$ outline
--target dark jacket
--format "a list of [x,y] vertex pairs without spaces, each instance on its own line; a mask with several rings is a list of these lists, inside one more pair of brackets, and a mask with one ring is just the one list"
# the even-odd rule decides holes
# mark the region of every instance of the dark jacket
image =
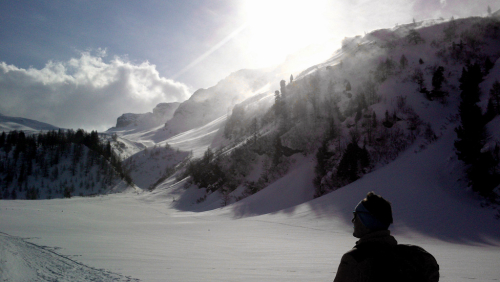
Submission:
[[341,260],[334,282],[369,282],[382,281],[386,282],[393,281],[397,281],[395,266],[396,261],[392,250],[397,244],[396,239],[390,235],[390,230],[383,230],[370,233],[360,239],[352,250],[344,254]]

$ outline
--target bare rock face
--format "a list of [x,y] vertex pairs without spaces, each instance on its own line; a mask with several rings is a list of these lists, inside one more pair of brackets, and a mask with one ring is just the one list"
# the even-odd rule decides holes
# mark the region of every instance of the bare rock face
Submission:
[[269,82],[269,74],[262,70],[248,70],[244,69],[231,74],[216,85],[207,89],[200,89],[193,93],[191,97],[180,105],[171,119],[166,122],[165,129],[170,136],[201,126],[218,118],[230,112],[233,106],[260,92],[258,91]]
[[156,120],[161,124],[166,122],[171,119],[174,115],[175,111],[176,111],[180,104],[179,102],[176,102],[172,103],[161,103],[156,106],[153,110],[153,115]]
[[126,113],[117,118],[116,128],[120,128],[132,125],[134,126],[143,125],[158,125],[163,124],[172,118],[175,112],[181,103],[175,102],[173,103],[160,103],[154,108],[152,114],[151,112],[142,114]]
[[121,116],[117,118],[117,122],[116,127],[118,128],[125,127],[129,125],[133,124],[137,125],[137,122],[141,120],[146,114],[141,114],[125,113],[127,114],[122,114]]

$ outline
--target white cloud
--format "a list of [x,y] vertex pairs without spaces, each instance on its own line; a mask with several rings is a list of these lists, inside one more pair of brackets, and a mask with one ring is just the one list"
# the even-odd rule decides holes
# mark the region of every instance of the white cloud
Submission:
[[79,58],[73,58],[66,62],[48,62],[43,69],[23,69],[0,61],[0,113],[10,116],[18,116],[37,120],[66,128],[83,128],[87,130],[104,130],[114,125],[117,117],[124,113],[141,113],[150,112],[158,103],[182,101],[188,98],[191,90],[185,84],[161,77],[153,64],[146,62],[135,64],[117,57],[108,62],[102,61],[105,54],[102,50],[98,50],[98,55],[93,55],[88,52],[83,52]]

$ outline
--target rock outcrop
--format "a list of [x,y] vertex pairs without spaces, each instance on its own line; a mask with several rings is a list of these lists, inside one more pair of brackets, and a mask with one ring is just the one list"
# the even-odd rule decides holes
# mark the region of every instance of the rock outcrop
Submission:
[[129,113],[124,114],[117,118],[116,128],[120,128],[132,125],[134,126],[143,125],[151,125],[151,126],[163,124],[172,118],[175,112],[181,103],[175,102],[173,103],[160,103],[154,108],[152,113],[150,112],[141,114]]

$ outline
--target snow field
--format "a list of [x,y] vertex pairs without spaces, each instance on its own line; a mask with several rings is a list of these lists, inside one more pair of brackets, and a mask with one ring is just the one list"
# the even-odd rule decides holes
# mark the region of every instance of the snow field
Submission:
[[[331,257],[320,255],[324,247],[317,244],[317,240],[324,241],[329,237],[327,232],[252,220],[236,220],[215,216],[202,216],[192,213],[187,214],[172,212],[163,205],[142,203],[129,196],[110,196],[99,199],[74,199],[69,205],[63,201],[53,205],[44,200],[34,208],[27,209],[15,201],[11,201],[8,208],[2,210],[6,220],[13,223],[6,226],[2,223],[2,230],[7,228],[12,233],[27,237],[32,232],[39,234],[39,239],[29,239],[39,244],[62,247],[57,252],[67,255],[79,255],[77,260],[87,265],[106,269],[146,281],[279,281],[292,280],[298,275],[304,277],[316,277],[316,282],[332,276],[333,271]],[[26,230],[26,224],[32,226],[32,230]],[[16,222],[18,216],[25,219]]]
[[[448,133],[417,155],[411,148],[394,162],[331,194],[296,206],[288,196],[305,189],[301,173],[291,173],[270,187],[233,205],[206,212],[180,212],[172,198],[179,187],[166,185],[151,193],[138,194],[131,192],[100,197],[29,201],[0,201],[1,220],[0,230],[10,235],[22,237],[38,245],[61,248],[55,251],[86,265],[146,281],[333,281],[342,254],[350,249],[356,240],[352,235],[351,215],[353,207],[368,191],[375,190],[393,203],[395,223],[391,228],[399,242],[421,245],[435,256],[441,267],[441,281],[495,281],[500,275],[499,221],[494,218],[495,210],[481,207],[467,192],[453,191],[453,185],[458,179],[453,167],[446,169],[451,155],[452,129]],[[286,191],[281,198],[274,198],[277,188]],[[33,255],[44,261],[44,255]],[[266,197],[273,200],[261,202]]]

